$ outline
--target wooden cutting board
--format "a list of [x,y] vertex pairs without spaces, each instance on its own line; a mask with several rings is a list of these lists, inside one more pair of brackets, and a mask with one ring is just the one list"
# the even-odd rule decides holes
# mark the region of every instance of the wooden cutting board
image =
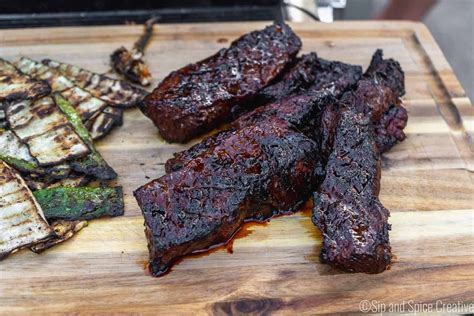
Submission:
[[[221,249],[208,255],[186,259],[174,267],[171,273],[161,278],[153,278],[144,270],[148,255],[140,211],[132,195],[135,188],[164,173],[163,163],[175,152],[191,145],[166,144],[159,136],[151,122],[135,109],[126,112],[124,125],[99,143],[98,147],[120,176],[117,183],[124,186],[126,208],[125,217],[93,221],[73,239],[40,255],[24,250],[0,262],[0,313],[7,315],[14,313],[132,313],[169,314],[244,313],[309,314],[339,312],[360,312],[361,300],[374,300],[371,310],[381,312],[393,303],[407,311],[421,303],[441,303],[474,302],[474,271],[473,152],[474,110],[449,65],[427,29],[423,24],[403,22],[345,22],[329,24],[311,23],[292,25],[304,43],[303,52],[315,51],[322,57],[367,66],[376,48],[383,48],[386,57],[397,58],[406,73],[406,95],[403,100],[409,111],[407,139],[383,157],[381,200],[391,211],[391,242],[396,258],[390,270],[377,275],[346,273],[319,263],[321,237],[306,212],[272,220],[268,225],[249,226],[245,232],[246,237],[235,240],[232,255]],[[44,28],[0,31],[0,56],[13,61],[23,55],[39,60],[48,57],[97,71],[108,72],[109,53],[121,45],[130,47],[142,31],[140,26],[113,26],[105,27]],[[268,23],[221,23],[209,24],[159,25],[146,55],[156,79],[153,86],[172,70],[212,54],[241,34],[262,27]]]

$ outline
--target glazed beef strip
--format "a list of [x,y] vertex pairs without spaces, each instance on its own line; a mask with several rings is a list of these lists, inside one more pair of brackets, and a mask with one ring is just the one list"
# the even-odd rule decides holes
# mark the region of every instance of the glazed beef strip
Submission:
[[[287,121],[276,118],[250,125],[244,128],[217,134],[207,141],[207,150],[202,152],[179,170],[169,173],[137,189],[134,194],[142,210],[150,255],[150,271],[155,277],[164,274],[177,258],[190,253],[203,251],[220,244],[228,242],[244,223],[251,220],[263,221],[275,215],[296,211],[300,205],[304,203],[324,175],[317,143],[297,130],[293,129]],[[307,105],[320,109],[321,105],[332,100],[324,96],[314,95]]]
[[262,30],[249,33],[234,41],[228,49],[222,49],[213,56],[193,64],[188,65],[168,75],[158,86],[154,91],[145,98],[140,107],[143,113],[152,120],[159,130],[162,137],[171,142],[185,142],[192,138],[210,130],[231,118],[232,108],[238,104],[250,101],[260,90],[268,85],[295,61],[295,57],[301,47],[301,41],[287,24],[274,24]]
[[[399,64],[391,59],[383,60],[381,50],[375,53],[370,66],[353,91],[346,92],[340,101],[339,108],[325,119],[333,126],[326,131],[330,136],[324,138],[326,150],[332,148],[326,167],[326,178],[314,196],[313,221],[323,234],[323,244],[320,257],[322,262],[353,272],[379,273],[387,269],[391,260],[391,250],[388,233],[390,228],[388,222],[389,212],[380,202],[378,198],[380,183],[380,152],[384,151],[405,138],[403,131],[407,121],[406,111],[400,104],[399,97],[404,94],[404,76]],[[334,121],[338,122],[334,130]]]
[[332,94],[336,89],[326,90],[322,92],[310,91],[283,99],[255,110],[253,114],[244,115],[233,123],[233,128],[206,139],[189,151],[182,165],[168,165],[173,171],[137,189],[134,193],[145,219],[145,227],[150,255],[150,270],[154,276],[162,275],[177,258],[190,253],[202,251],[229,241],[245,220],[265,220],[275,215],[294,211],[306,200],[308,192],[316,190],[324,177],[324,167],[332,147],[332,141],[338,121],[339,106]]
[[[306,130],[308,136],[318,130],[315,123],[314,107],[306,107],[313,94],[323,90],[335,97],[340,97],[343,92],[351,88],[362,77],[362,67],[334,61],[328,61],[317,57],[314,52],[301,57],[299,61],[286,73],[281,80],[265,88],[259,93],[258,102],[267,104],[242,115],[232,123],[231,129],[235,129],[282,114],[284,119],[292,118],[292,123],[300,130]],[[174,154],[174,157],[167,161],[165,167],[166,173],[177,170],[202,152],[206,151],[209,146],[216,143],[216,139],[211,136],[188,149]],[[284,107],[278,100],[285,100]],[[231,130],[223,133],[231,134]],[[312,139],[318,139],[313,135]],[[309,122],[310,118],[314,121]],[[224,139],[223,135],[219,138]]]

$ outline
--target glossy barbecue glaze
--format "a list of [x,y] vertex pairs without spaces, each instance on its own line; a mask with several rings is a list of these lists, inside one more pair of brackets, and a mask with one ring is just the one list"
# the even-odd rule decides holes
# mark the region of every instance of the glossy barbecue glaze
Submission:
[[240,103],[250,101],[263,88],[269,84],[276,78],[292,63],[301,46],[301,41],[286,24],[274,24],[262,30],[249,33],[234,41],[229,48],[221,50],[214,55],[204,60],[191,64],[173,72],[164,79],[153,92],[146,97],[141,106],[143,113],[151,119],[158,128],[162,137],[167,140],[174,142],[184,142],[219,125],[230,118],[233,107]]
[[[378,198],[380,186],[380,152],[377,143],[381,143],[385,151],[405,137],[403,131],[407,121],[406,111],[401,106],[398,98],[404,93],[404,75],[397,61],[382,59],[382,52],[377,50],[367,71],[354,90],[345,93],[342,98],[336,115],[330,115],[328,122],[339,122],[322,131],[327,142],[326,148],[333,148],[326,166],[326,178],[314,196],[314,204],[313,221],[323,233],[323,244],[320,257],[322,261],[346,270],[356,272],[378,273],[387,269],[391,261],[391,250],[388,233],[390,228],[388,222],[389,212],[380,202]],[[374,130],[374,125],[379,128]]]
[[[318,58],[314,52],[301,57],[299,62],[292,68],[277,82],[262,90],[257,99],[272,102],[244,114],[232,123],[232,128],[236,129],[277,116],[292,123],[297,128],[314,138],[320,129],[315,128],[315,121],[318,117],[314,116],[316,109],[312,102],[314,96],[323,90],[329,96],[338,97],[357,82],[362,75],[362,67],[334,61],[328,61]],[[179,169],[183,165],[201,152],[206,150],[210,143],[215,143],[216,139],[208,138],[188,149],[174,154],[174,157],[168,160],[165,167],[167,172]]]
[[227,242],[238,230],[245,221],[251,219],[261,221],[278,214],[294,211],[306,200],[315,184],[321,181],[323,174],[316,143],[302,134],[289,128],[287,122],[275,120],[222,134],[223,139],[215,146],[210,147],[179,170],[168,174],[145,185],[134,192],[144,216],[150,254],[150,271],[156,276],[164,273],[177,258],[186,254],[205,250],[215,245]]

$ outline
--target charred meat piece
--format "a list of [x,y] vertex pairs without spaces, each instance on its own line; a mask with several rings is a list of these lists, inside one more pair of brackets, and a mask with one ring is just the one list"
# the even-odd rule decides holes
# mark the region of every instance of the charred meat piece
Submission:
[[45,219],[42,210],[23,180],[18,173],[4,162],[0,160],[0,260],[17,250],[34,244],[49,238],[53,233]]
[[319,91],[325,89],[331,90],[334,96],[338,96],[357,82],[362,77],[362,70],[360,66],[352,65],[334,61],[330,61],[317,57],[316,53],[309,53],[300,57],[297,63],[284,74],[282,78],[275,83],[268,86],[259,92],[257,99],[262,99],[267,102],[281,99],[293,94],[301,93],[307,91]]
[[359,272],[378,273],[384,271],[390,263],[391,255],[388,232],[391,227],[388,223],[389,211],[382,205],[378,199],[380,180],[380,167],[379,152],[376,146],[373,127],[370,119],[361,113],[356,114],[351,110],[342,112],[336,133],[334,149],[329,159],[326,169],[326,177],[318,192],[314,194],[314,207],[313,220],[323,233],[324,241],[320,256],[321,261],[352,272]]
[[232,108],[234,119],[242,114],[262,105],[282,99],[292,95],[299,94],[309,91],[314,91],[329,90],[335,97],[339,96],[346,90],[356,83],[362,77],[362,68],[359,66],[347,64],[335,61],[330,61],[320,58],[313,52],[300,57],[294,65],[284,72],[282,76],[277,81],[262,89],[253,100],[247,103],[239,104]]
[[323,92],[311,92],[292,96],[258,108],[242,116],[231,124],[231,129],[210,137],[195,145],[189,149],[175,154],[174,157],[167,161],[165,166],[166,172],[176,171],[201,154],[208,151],[217,146],[228,137],[235,132],[257,124],[263,125],[274,120],[279,120],[284,122],[293,128],[303,133],[314,140],[318,141],[315,135],[317,129],[318,121],[321,111],[321,104],[325,105],[333,101],[332,94]]
[[111,54],[111,62],[113,69],[130,81],[146,86],[150,85],[151,81],[151,74],[148,67],[143,60],[145,48],[148,44],[153,32],[153,27],[158,18],[153,18],[146,21],[144,28],[144,32],[138,41],[134,45],[133,49],[129,52],[125,47],[121,47]]
[[143,113],[151,119],[158,128],[162,137],[170,142],[184,142],[205,132],[230,119],[233,107],[240,103],[246,103],[253,99],[260,90],[269,84],[281,74],[293,61],[301,46],[301,41],[286,24],[275,24],[262,30],[249,33],[234,41],[229,48],[221,50],[214,55],[197,63],[191,64],[173,72],[164,79],[153,92],[146,97],[140,107]]
[[[153,275],[158,276],[166,271],[177,258],[190,253],[202,251],[219,244],[228,242],[245,221],[253,220],[262,221],[276,215],[296,211],[323,177],[323,171],[317,143],[293,128],[287,121],[275,117],[275,119],[247,126],[241,129],[220,133],[214,136],[215,144],[208,140],[208,150],[202,152],[180,169],[153,181],[137,189],[134,194],[143,212],[150,255],[150,269]],[[314,96],[309,105],[320,108],[322,102],[327,102],[327,97]]]
[[33,80],[29,77],[22,74],[10,63],[0,58],[0,102],[5,101],[13,101],[34,98],[47,95],[51,90],[47,82],[43,81],[37,81]]
[[377,147],[381,153],[388,151],[390,149],[397,143],[404,140],[406,136],[403,130],[406,126],[408,118],[408,114],[406,109],[400,104],[396,105],[391,105],[389,109],[387,109],[380,120],[375,126],[375,130]]
[[[381,51],[377,50],[367,71],[354,90],[345,93],[340,102],[338,111],[327,110],[330,115],[325,116],[322,133],[326,148],[332,148],[326,168],[326,178],[314,197],[313,221],[323,234],[323,244],[321,254],[321,261],[352,272],[378,273],[387,269],[391,260],[391,250],[388,233],[390,228],[388,222],[389,212],[378,200],[380,181],[380,152],[377,143],[375,126],[379,126],[380,139],[389,139],[391,142],[382,142],[384,151],[393,145],[392,139],[400,139],[407,119],[405,110],[393,111],[393,104],[400,104],[398,99],[404,92],[404,76],[399,64],[391,59],[383,60]],[[387,119],[396,123],[386,125]]]
[[[241,116],[231,124],[231,128],[236,129],[272,118],[277,116],[288,121],[308,136],[317,139],[319,130],[315,122],[318,118],[314,115],[316,108],[312,106],[312,100],[320,91],[337,98],[345,91],[355,85],[362,75],[362,70],[360,66],[351,65],[333,61],[328,61],[318,58],[314,52],[302,57],[298,63],[284,75],[282,80],[263,89],[259,94],[259,99],[267,101],[275,99],[275,101],[259,107]],[[215,140],[206,139],[184,151],[179,152],[166,162],[165,168],[167,173],[178,169],[201,152],[207,150],[209,141],[215,143]],[[289,79],[290,83],[284,82]]]
[[107,102],[107,104],[124,108],[128,108],[136,106],[140,102],[141,102],[147,93],[145,90],[135,87],[128,83],[122,80],[117,80],[102,74],[97,74],[85,69],[68,64],[46,59],[41,61],[46,65],[57,70],[68,79],[81,88],[87,91],[95,97]]

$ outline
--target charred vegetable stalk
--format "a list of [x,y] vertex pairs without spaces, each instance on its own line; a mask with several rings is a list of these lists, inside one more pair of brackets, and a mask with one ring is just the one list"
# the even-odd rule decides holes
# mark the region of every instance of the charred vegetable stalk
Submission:
[[102,110],[100,114],[95,117],[91,120],[87,121],[85,124],[93,140],[96,140],[101,138],[108,134],[115,126],[121,126],[123,123],[123,109],[117,107],[113,107],[109,106]]
[[124,47],[118,48],[111,56],[111,63],[114,70],[125,77],[126,79],[144,86],[149,86],[151,82],[151,74],[148,67],[143,60],[145,49],[149,42],[153,32],[154,23],[158,20],[156,18],[152,18],[145,23],[144,32],[138,41],[134,45],[134,46],[130,52]]
[[42,205],[45,216],[49,221],[62,219],[63,220],[88,220],[101,217],[113,217],[123,215],[124,211],[123,196],[122,187],[108,187],[104,188],[84,187],[59,187],[35,191],[34,194],[39,204]]

